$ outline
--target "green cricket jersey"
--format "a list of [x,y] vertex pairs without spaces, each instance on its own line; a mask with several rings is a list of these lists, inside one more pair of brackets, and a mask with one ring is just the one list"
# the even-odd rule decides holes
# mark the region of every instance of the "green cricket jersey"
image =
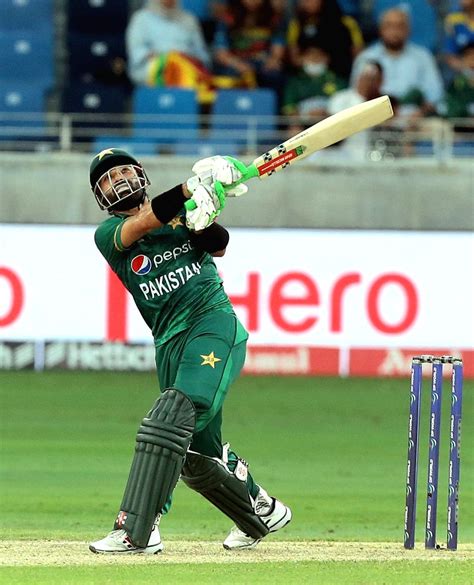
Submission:
[[121,225],[126,218],[113,216],[104,221],[95,231],[95,242],[103,256],[131,294],[143,318],[152,331],[156,345],[161,345],[196,321],[197,317],[212,310],[222,310],[226,312],[234,312],[231,304],[225,292],[214,262],[210,254],[194,248],[191,244],[183,213],[177,216],[168,224],[149,233],[125,250],[121,244],[120,235]]
[[447,115],[449,117],[469,117],[474,115],[474,82],[464,74],[459,74],[454,79],[446,93]]
[[313,109],[320,108],[326,108],[329,97],[339,90],[344,89],[347,85],[345,81],[337,76],[331,71],[327,71],[320,75],[312,76],[302,72],[297,75],[290,77],[286,85],[283,100],[283,113],[289,115],[296,113],[304,114]]

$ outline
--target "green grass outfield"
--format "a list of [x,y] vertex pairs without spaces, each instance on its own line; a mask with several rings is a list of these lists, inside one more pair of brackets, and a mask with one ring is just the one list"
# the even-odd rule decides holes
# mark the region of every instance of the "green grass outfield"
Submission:
[[[262,542],[256,550],[230,554],[220,547],[231,522],[185,486],[178,484],[171,513],[162,521],[161,531],[167,550],[158,556],[100,557],[87,552],[87,541],[103,537],[110,529],[119,506],[130,463],[138,423],[156,398],[154,374],[102,373],[0,373],[1,410],[0,555],[0,584],[132,583],[300,583],[421,583],[474,583],[474,384],[466,381],[463,416],[459,551],[424,551],[422,542],[425,506],[428,435],[428,380],[424,389],[419,486],[417,548],[407,552],[402,547],[409,388],[409,380],[264,377],[240,379],[231,390],[225,406],[224,438],[248,462],[256,481],[293,508],[293,520],[284,530]],[[444,542],[446,526],[449,384],[446,380],[441,450],[438,540]]]

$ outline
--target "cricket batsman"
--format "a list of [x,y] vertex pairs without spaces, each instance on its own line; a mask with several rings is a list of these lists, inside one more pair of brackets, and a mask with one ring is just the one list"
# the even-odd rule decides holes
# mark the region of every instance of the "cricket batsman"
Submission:
[[[124,150],[109,148],[93,157],[90,168],[90,183],[99,207],[111,215],[96,229],[95,242],[101,253],[132,296],[154,339],[157,371],[161,393],[141,422],[136,437],[135,451],[123,497],[112,531],[102,539],[90,544],[89,549],[95,553],[158,553],[164,549],[159,530],[160,520],[170,507],[171,496],[179,478],[189,487],[202,495],[235,523],[223,544],[229,550],[254,548],[268,533],[278,531],[291,520],[291,510],[255,482],[245,462],[221,438],[222,409],[229,387],[238,376],[244,364],[248,334],[236,315],[219,278],[213,257],[223,256],[229,241],[229,232],[215,221],[223,208],[225,197],[243,195],[247,190],[246,184],[232,185],[242,178],[243,164],[235,159],[217,156],[198,161],[193,167],[194,175],[185,182],[150,200],[147,193],[150,182],[141,163]],[[189,198],[194,202],[184,207]]]

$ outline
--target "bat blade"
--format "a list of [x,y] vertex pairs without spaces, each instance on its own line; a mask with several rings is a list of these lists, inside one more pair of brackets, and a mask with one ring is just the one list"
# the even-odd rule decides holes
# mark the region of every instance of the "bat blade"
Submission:
[[264,179],[298,161],[302,160],[313,153],[336,143],[356,133],[380,124],[393,116],[393,110],[388,96],[383,96],[354,106],[337,113],[317,123],[292,137],[278,146],[261,155],[254,160],[251,167],[255,172],[251,175]]

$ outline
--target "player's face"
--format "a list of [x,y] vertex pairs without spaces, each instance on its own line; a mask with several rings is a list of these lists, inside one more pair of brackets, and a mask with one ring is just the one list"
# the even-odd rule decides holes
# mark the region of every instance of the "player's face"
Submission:
[[[122,165],[111,168],[100,177],[94,189],[94,193],[98,202],[102,209],[108,209],[112,207],[115,209],[129,209],[135,207],[134,203],[141,203],[145,194],[145,189],[149,183],[144,171],[141,167],[134,165]],[[124,207],[122,201],[128,200]]]
[[102,192],[107,195],[109,193],[113,191],[113,188],[119,189],[120,182],[126,185],[127,182],[137,178],[137,174],[132,165],[126,165],[124,166],[114,167],[107,172],[99,179],[98,184]]

